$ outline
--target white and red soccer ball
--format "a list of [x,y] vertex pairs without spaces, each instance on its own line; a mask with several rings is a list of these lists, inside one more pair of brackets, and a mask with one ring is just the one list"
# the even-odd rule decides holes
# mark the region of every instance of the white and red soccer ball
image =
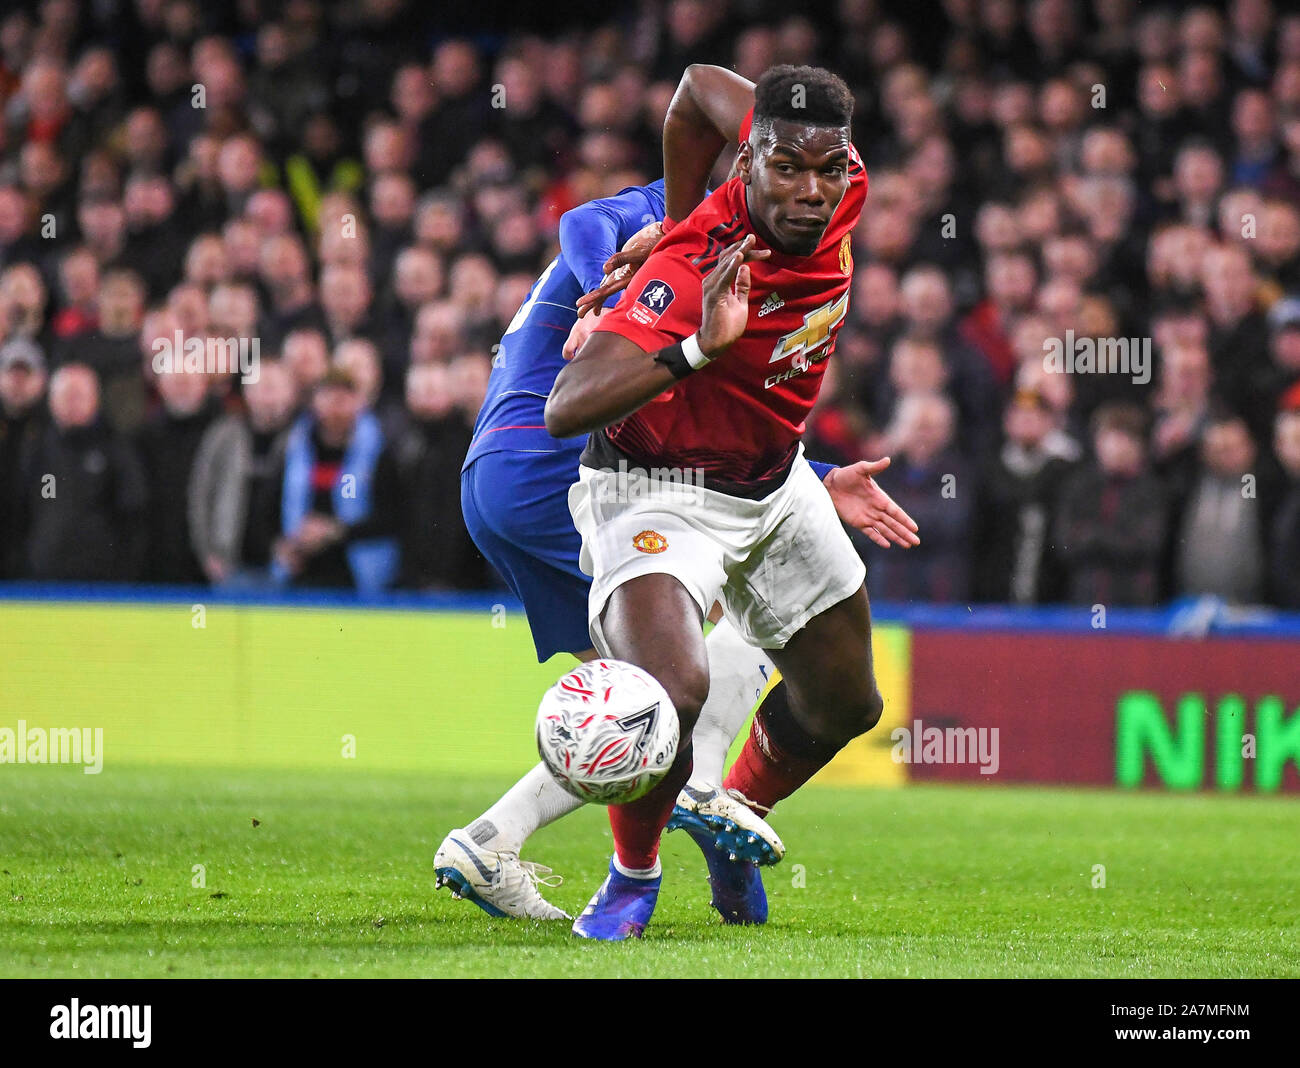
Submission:
[[676,756],[679,739],[678,715],[666,691],[650,674],[627,662],[602,658],[581,665],[558,680],[543,697],[537,714],[536,735],[539,754],[550,772],[565,789],[584,801],[608,804],[627,803],[645,795],[667,774]]

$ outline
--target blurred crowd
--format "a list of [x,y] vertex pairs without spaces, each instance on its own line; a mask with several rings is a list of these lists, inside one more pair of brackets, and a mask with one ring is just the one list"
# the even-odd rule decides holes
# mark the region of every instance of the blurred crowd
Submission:
[[[0,578],[473,590],[496,584],[460,522],[459,472],[499,337],[555,248],[559,215],[576,204],[660,177],[661,120],[683,69],[692,62],[727,64],[753,80],[775,62],[825,64],[845,78],[857,96],[854,138],[868,166],[871,192],[855,237],[853,297],[807,438],[810,456],[833,461],[892,455],[881,483],[921,524],[922,547],[882,552],[861,539],[874,597],[892,600],[1154,604],[1187,594],[1300,607],[1300,17],[1267,0],[1165,6],[1118,0],[949,0],[929,6],[853,0],[786,7],[767,0],[672,0],[615,6],[562,32],[447,36],[414,0],[43,0],[4,15],[0,32]],[[258,339],[258,375],[156,363],[159,342],[174,338]],[[1118,341],[1150,361],[1107,372],[1052,369],[1044,354],[1066,339]]]

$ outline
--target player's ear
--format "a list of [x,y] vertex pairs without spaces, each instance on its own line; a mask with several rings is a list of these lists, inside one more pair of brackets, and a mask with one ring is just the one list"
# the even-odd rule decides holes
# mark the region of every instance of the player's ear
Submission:
[[753,158],[753,152],[751,142],[747,140],[740,145],[735,163],[735,172],[745,186],[750,184],[752,172]]

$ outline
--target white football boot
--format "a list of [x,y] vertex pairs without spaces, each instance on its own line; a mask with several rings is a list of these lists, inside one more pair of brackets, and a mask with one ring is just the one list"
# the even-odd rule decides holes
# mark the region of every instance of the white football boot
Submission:
[[729,860],[749,862],[760,865],[777,864],[785,854],[784,844],[772,827],[750,807],[751,803],[737,791],[718,788],[707,791],[696,790],[688,786],[681,790],[667,826],[667,830],[682,829],[695,833],[706,832],[713,836],[716,848],[726,854]]
[[552,869],[533,862],[522,861],[517,852],[500,852],[477,846],[463,827],[452,831],[443,841],[435,856],[436,887],[450,887],[455,898],[470,900],[493,917],[509,917],[539,920],[572,920],[570,916],[544,899],[538,889],[539,884],[550,887],[561,885],[562,878],[551,874]]

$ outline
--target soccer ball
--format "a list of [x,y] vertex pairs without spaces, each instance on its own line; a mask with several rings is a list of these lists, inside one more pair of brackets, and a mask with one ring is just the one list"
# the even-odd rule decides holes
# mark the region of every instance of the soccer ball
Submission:
[[539,754],[550,772],[567,791],[584,801],[611,804],[627,803],[645,795],[667,774],[676,756],[679,739],[678,715],[666,691],[650,674],[631,664],[616,660],[596,660],[583,664],[560,679],[544,695],[537,714],[536,735]]

